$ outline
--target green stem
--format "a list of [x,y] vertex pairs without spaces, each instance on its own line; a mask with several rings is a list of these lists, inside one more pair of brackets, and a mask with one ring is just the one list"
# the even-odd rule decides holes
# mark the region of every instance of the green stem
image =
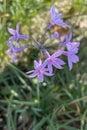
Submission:
[[37,88],[37,98],[39,102],[40,100],[40,83],[38,83]]

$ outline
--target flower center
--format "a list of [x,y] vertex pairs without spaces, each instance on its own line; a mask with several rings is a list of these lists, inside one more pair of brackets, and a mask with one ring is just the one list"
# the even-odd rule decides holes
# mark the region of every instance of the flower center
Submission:
[[38,73],[39,75],[42,74],[42,70],[38,70]]

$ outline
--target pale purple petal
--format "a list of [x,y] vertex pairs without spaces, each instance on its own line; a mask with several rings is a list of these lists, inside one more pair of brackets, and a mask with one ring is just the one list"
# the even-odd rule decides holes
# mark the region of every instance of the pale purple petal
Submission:
[[29,74],[27,75],[31,78],[33,78],[37,76],[37,74],[35,70],[32,74],[27,73]]
[[61,21],[57,20],[56,19],[55,24],[59,26],[65,26],[63,27],[69,26],[61,20],[59,20]]
[[44,72],[44,75],[49,76],[53,76],[53,74],[52,73]]
[[62,39],[62,40],[66,38],[66,41],[62,42],[61,42],[57,45],[62,46],[66,46],[67,42],[68,44],[67,40],[67,36],[65,35],[61,37]]
[[63,54],[63,51],[61,50],[59,50],[53,54],[52,57],[58,57]]
[[56,19],[61,19],[62,14],[60,13],[56,15]]
[[17,34],[19,32],[20,22],[18,22],[16,26],[16,28]]
[[28,39],[30,37],[23,35],[19,34],[18,37],[19,38],[24,39]]
[[8,49],[6,52],[6,54],[11,54],[11,49]]
[[47,51],[45,51],[45,54],[46,58],[49,58],[50,56],[49,52]]
[[36,70],[39,66],[39,64],[35,59],[34,61],[34,67]]
[[47,61],[46,60],[40,65],[39,69],[44,69],[47,65]]
[[72,43],[76,46],[74,47],[79,47],[80,46],[80,42],[74,42]]
[[[65,34],[60,37],[61,42],[62,42],[65,40],[67,35]],[[62,44],[64,43],[60,43]]]
[[57,64],[64,65],[66,63],[64,61],[59,58],[56,58],[55,60]]
[[6,40],[8,41],[6,42],[8,47],[12,48],[13,47],[11,41],[10,40]]
[[33,70],[26,72],[26,74],[31,74],[35,71]]
[[52,24],[50,22],[46,27],[46,29],[50,29],[52,26]]
[[53,73],[53,69],[52,64],[48,62],[48,69],[50,73]]
[[14,48],[15,52],[16,53],[25,49],[26,47],[23,46],[19,48]]
[[51,20],[54,20],[56,15],[55,12],[55,7],[53,5],[50,10],[50,14]]
[[55,61],[53,62],[53,66],[59,69],[62,69],[62,66]]
[[76,56],[76,55],[72,53],[69,57],[70,60],[74,63],[78,62],[79,60],[78,56]]
[[72,32],[70,32],[69,36],[65,36],[66,39],[65,42],[59,43],[59,46],[66,46],[67,47],[70,43],[71,38],[72,40]]
[[74,59],[75,57],[75,61],[72,62],[77,63],[79,61],[79,57],[75,55]]
[[42,61],[43,60],[39,59],[39,65],[42,65]]
[[7,40],[10,41],[16,40],[16,37],[15,36],[12,36]]
[[79,60],[78,56],[74,55],[76,54],[70,53],[68,55],[68,63],[70,71],[72,68],[72,63],[77,63]]
[[68,43],[69,42],[70,42],[72,38],[72,32],[70,32],[69,37]]
[[68,58],[68,63],[70,71],[72,68],[72,62],[69,56]]
[[37,74],[39,82],[43,82],[44,79],[43,74],[39,74],[38,76]]
[[66,56],[68,56],[69,52],[67,51],[63,51],[63,53],[62,54]]
[[15,30],[11,28],[8,28],[8,32],[12,34],[13,35],[15,35]]

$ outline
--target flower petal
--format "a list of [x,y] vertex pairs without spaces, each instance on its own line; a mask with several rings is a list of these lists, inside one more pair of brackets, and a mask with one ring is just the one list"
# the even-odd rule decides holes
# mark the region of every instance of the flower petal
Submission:
[[66,45],[68,51],[70,51],[76,54],[78,52],[78,48],[80,44],[79,42],[70,42],[70,43]]
[[50,29],[52,26],[52,24],[50,22],[46,27],[46,29]]
[[62,69],[62,66],[55,61],[53,62],[53,66],[57,68],[58,69]]
[[8,40],[9,41],[16,40],[16,37],[15,36],[11,36]]
[[65,62],[59,58],[55,58],[55,60],[58,64],[63,65],[65,64]]
[[[29,74],[29,72],[27,73],[30,78],[33,78],[37,76],[36,70],[35,72],[34,70],[32,74]],[[31,72],[31,71],[30,70],[30,72]]]
[[48,63],[48,69],[50,73],[53,73],[53,68],[51,63]]
[[15,50],[15,54],[16,53],[25,49],[27,47],[21,46],[23,47],[13,49]]
[[33,70],[26,72],[26,74],[30,74],[34,72],[34,70]]
[[68,60],[69,70],[73,69],[72,68],[72,62],[70,58],[71,57],[68,57]]
[[19,32],[20,22],[18,22],[16,26],[16,32],[18,33]]
[[14,29],[10,28],[8,28],[8,32],[12,34],[12,36],[13,34],[14,36],[16,31]]
[[51,57],[50,56],[49,52],[47,50],[44,52],[46,57],[47,58]]
[[24,39],[28,39],[30,37],[23,35],[19,34],[18,37],[19,38]]
[[63,54],[63,51],[61,50],[59,50],[53,54],[52,57],[58,57]]
[[48,59],[46,59],[39,67],[39,69],[43,69],[47,66],[48,62]]
[[56,20],[55,23],[56,25],[65,27],[68,26],[68,25],[61,20],[59,21],[60,20]]
[[44,75],[49,76],[53,76],[53,74],[52,73],[44,72]]
[[10,40],[6,40],[8,41],[6,42],[8,47],[13,48],[12,44]]
[[50,10],[50,14],[51,20],[54,20],[56,15],[55,12],[55,7],[53,5]]
[[78,62],[79,60],[78,56],[74,55],[76,54],[71,53],[70,57],[69,55],[70,60],[74,63]]
[[56,15],[56,19],[61,19],[62,14],[60,13]]
[[38,77],[39,82],[43,82],[44,79],[43,74],[39,74],[37,75]]
[[35,59],[34,61],[34,67],[36,70],[39,66],[39,64]]

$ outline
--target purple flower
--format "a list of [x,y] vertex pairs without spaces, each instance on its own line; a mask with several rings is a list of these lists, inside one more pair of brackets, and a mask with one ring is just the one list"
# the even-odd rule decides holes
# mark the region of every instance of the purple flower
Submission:
[[65,36],[67,35],[63,36],[67,39],[65,40],[67,41],[59,43],[59,46],[67,46],[65,45],[69,44],[70,40],[71,42],[72,36],[72,32],[70,32],[69,36]]
[[48,51],[45,51],[45,54],[47,58],[45,61],[45,64],[47,64],[49,71],[51,74],[53,71],[53,67],[52,66],[56,67],[58,69],[62,69],[62,66],[60,66],[65,64],[65,62],[59,58],[58,58],[61,54],[62,56],[63,51],[60,50],[54,53],[55,54],[50,55]]
[[77,56],[73,53],[69,51],[67,53],[65,50],[63,54],[68,57],[68,63],[70,71],[72,68],[72,63],[77,63],[79,60],[78,56]]
[[80,42],[71,42],[68,44],[66,44],[66,47],[68,51],[72,51],[71,52],[76,54],[77,52],[78,54],[78,48],[80,44]]
[[64,27],[68,26],[66,23],[65,24],[61,18],[62,13],[61,15],[60,13],[58,14],[56,13],[55,8],[56,7],[52,6],[50,12],[50,16],[51,20],[47,27],[45,28],[48,29],[54,25],[63,26]]
[[11,60],[12,64],[14,62],[16,57],[16,53],[18,53],[20,51],[24,50],[26,48],[23,46],[19,48],[14,47],[11,45],[9,49],[8,49],[6,53],[12,55]]
[[19,34],[19,28],[20,24],[19,22],[16,26],[16,30],[12,29],[13,28],[8,28],[8,30],[13,36],[10,37],[7,41],[7,46],[10,48],[7,50],[7,54],[11,54],[12,55],[11,62],[14,62],[15,58],[15,54],[20,51],[24,50],[26,47],[22,46],[23,47],[17,47],[15,43],[15,45],[12,44],[13,39],[14,41],[15,39],[16,43],[19,38],[26,39],[29,37],[24,35]]
[[51,34],[51,38],[58,38],[59,34],[58,32],[53,32],[55,33]]
[[69,68],[71,71],[72,67],[72,63],[77,63],[79,60],[78,56],[76,56],[77,51],[78,53],[78,48],[80,44],[79,42],[70,42],[72,37],[72,33],[71,32],[69,36],[66,36],[66,41],[62,43],[59,44],[59,46],[65,46],[66,47],[68,51],[63,51],[63,54],[68,57],[68,62]]
[[80,44],[79,42],[75,42],[67,44],[67,50],[69,51],[63,51],[63,54],[68,57],[68,62],[69,68],[71,71],[72,67],[72,63],[77,63],[79,60],[78,56],[76,56],[77,51],[78,53],[78,48]]
[[19,32],[20,22],[18,22],[16,26],[16,30],[12,29],[13,28],[8,28],[9,33],[13,35],[14,36],[12,36],[8,39],[7,43],[7,45],[9,41],[16,40],[16,42],[19,38],[26,39],[29,37],[24,35],[19,34]]
[[44,80],[44,75],[48,76],[52,76],[54,74],[50,73],[49,72],[48,68],[44,68],[46,67],[46,64],[44,62],[43,65],[41,60],[40,59],[38,63],[35,59],[34,61],[34,69],[36,70],[32,70],[26,73],[28,74],[30,78],[33,78],[37,76],[39,81],[39,82],[43,82]]

